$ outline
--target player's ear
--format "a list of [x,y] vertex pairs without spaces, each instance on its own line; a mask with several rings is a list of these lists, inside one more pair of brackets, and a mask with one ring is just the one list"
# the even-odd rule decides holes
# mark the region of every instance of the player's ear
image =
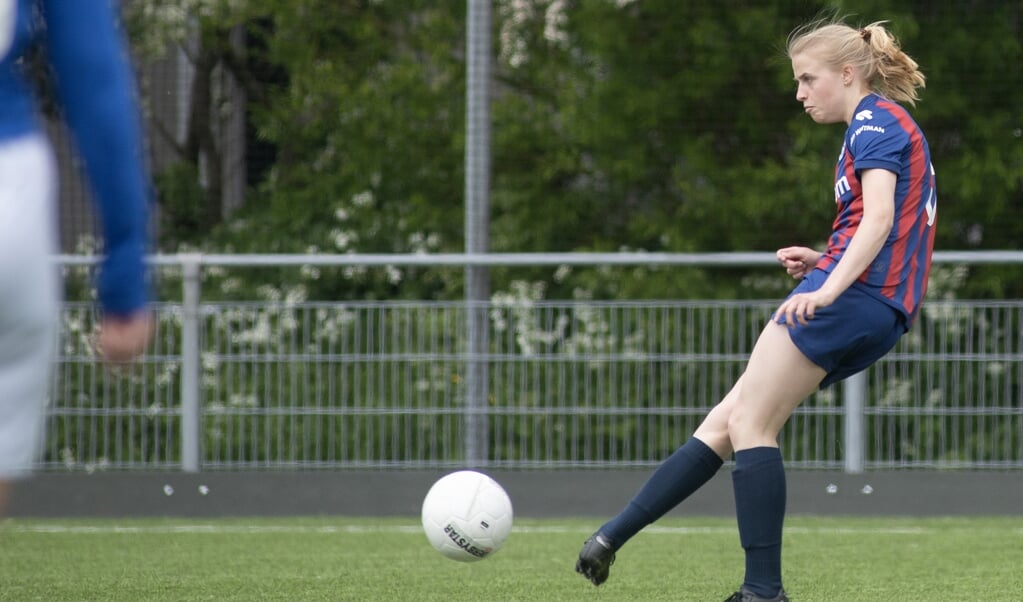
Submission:
[[840,71],[842,81],[845,86],[850,86],[854,80],[855,76],[855,68],[851,65],[847,64],[842,67]]

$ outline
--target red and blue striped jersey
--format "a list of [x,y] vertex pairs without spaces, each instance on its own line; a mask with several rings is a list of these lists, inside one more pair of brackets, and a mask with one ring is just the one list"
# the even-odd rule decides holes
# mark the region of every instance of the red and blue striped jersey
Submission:
[[926,291],[934,242],[937,202],[934,171],[927,142],[919,127],[902,106],[871,93],[861,101],[847,130],[836,168],[835,185],[836,216],[827,249],[816,267],[830,272],[844,254],[863,217],[863,200],[860,176],[864,170],[880,168],[897,174],[894,203],[895,210],[893,227],[877,257],[853,285],[879,298],[903,314],[907,330],[914,320]]

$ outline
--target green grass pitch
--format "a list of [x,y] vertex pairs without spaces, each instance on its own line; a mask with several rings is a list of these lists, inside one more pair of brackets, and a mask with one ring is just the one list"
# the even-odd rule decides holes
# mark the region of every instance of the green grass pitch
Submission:
[[[743,561],[733,520],[703,518],[662,520],[641,533],[620,551],[609,581],[597,589],[572,570],[578,549],[600,520],[519,520],[503,549],[485,561],[465,565],[446,559],[429,546],[414,516],[402,519],[323,517],[258,519],[46,520],[12,519],[0,522],[0,600],[211,600],[586,600],[629,600],[720,601],[730,594],[742,580]],[[795,516],[786,521],[784,566],[785,582],[793,601],[932,601],[1023,600],[1023,517],[919,519],[899,518],[816,518]]]

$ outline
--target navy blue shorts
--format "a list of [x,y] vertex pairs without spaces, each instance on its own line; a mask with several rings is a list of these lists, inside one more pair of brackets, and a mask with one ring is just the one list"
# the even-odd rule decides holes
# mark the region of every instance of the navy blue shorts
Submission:
[[[906,330],[902,314],[882,301],[855,287],[849,287],[832,305],[816,309],[814,318],[805,325],[797,323],[789,329],[790,338],[805,356],[828,373],[821,384],[821,388],[842,380],[867,368],[890,351]],[[821,270],[813,270],[799,285],[794,288],[790,295],[817,290],[829,275]]]

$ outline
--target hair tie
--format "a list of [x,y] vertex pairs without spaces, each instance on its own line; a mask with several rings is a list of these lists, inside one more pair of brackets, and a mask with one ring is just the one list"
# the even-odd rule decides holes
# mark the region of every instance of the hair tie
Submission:
[[871,33],[868,29],[864,28],[859,30],[859,35],[865,42],[869,43],[871,39]]

